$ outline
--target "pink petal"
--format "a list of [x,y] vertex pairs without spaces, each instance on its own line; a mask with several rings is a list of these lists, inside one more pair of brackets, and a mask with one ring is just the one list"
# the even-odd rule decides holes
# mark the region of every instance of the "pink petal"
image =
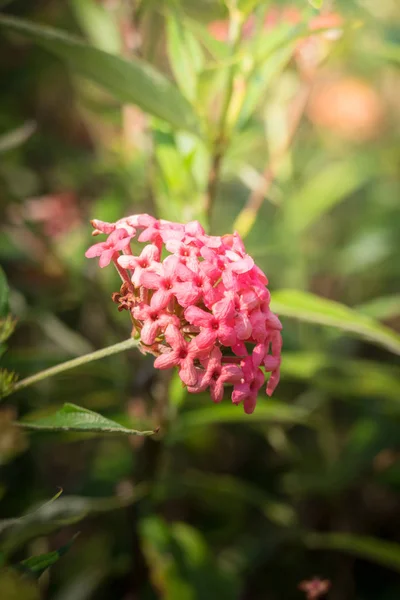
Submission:
[[235,272],[240,274],[245,273],[251,270],[254,265],[254,260],[248,255],[246,255],[245,258],[240,259],[234,262],[230,265],[231,270]]
[[232,292],[227,292],[223,298],[215,303],[212,310],[215,317],[219,319],[226,319],[233,316],[235,310],[234,295]]
[[157,274],[149,270],[143,270],[140,277],[140,284],[144,287],[148,289],[156,289],[160,287],[161,279],[160,275]]
[[231,346],[232,350],[236,356],[247,356],[247,350],[245,345],[244,342],[238,342],[235,344]]
[[218,338],[223,345],[227,346],[231,346],[236,343],[236,334],[234,328],[228,324],[224,322],[220,322],[218,332]]
[[165,288],[161,288],[156,291],[152,297],[151,302],[152,307],[156,310],[161,310],[166,308],[172,296],[171,290],[163,289]]
[[205,373],[203,370],[196,368],[197,380],[196,384],[187,388],[190,393],[198,393],[202,392],[206,390],[209,384],[209,380],[205,377]]
[[232,364],[232,365],[227,364],[222,367],[221,371],[220,380],[225,383],[239,383],[243,376],[242,369],[237,365]]
[[243,340],[250,339],[252,332],[252,327],[248,315],[244,313],[239,313],[235,319],[235,329],[238,339]]
[[201,290],[188,282],[182,283],[176,283],[173,288],[173,292],[175,295],[180,305],[185,308],[191,306],[196,303],[199,299],[201,295]]
[[271,341],[272,355],[276,356],[280,356],[282,347],[282,339],[281,335],[278,331],[274,331],[271,335]]
[[102,269],[103,268],[109,265],[115,253],[114,249],[104,250],[100,257],[99,261],[99,265]]
[[105,234],[108,234],[112,233],[115,229],[116,225],[114,223],[110,223],[95,219],[94,218],[91,222],[92,226],[96,229]]
[[266,353],[266,349],[264,344],[262,343],[258,343],[254,348],[252,354],[252,360],[254,367],[259,367],[263,361]]
[[169,345],[177,351],[183,350],[187,349],[187,345],[188,345],[180,331],[179,328],[171,324],[166,329],[165,334],[165,338]]
[[257,399],[257,395],[252,394],[247,396],[244,400],[244,412],[247,414],[251,414],[254,412],[256,405]]
[[252,327],[252,335],[255,340],[260,343],[264,342],[267,336],[267,333],[265,325],[265,316],[259,310],[255,310],[250,315],[250,320]]
[[272,373],[268,382],[266,390],[267,395],[270,396],[272,395],[278,384],[280,379],[280,372],[278,368],[277,370]]
[[148,244],[142,251],[140,257],[142,259],[146,259],[149,264],[153,262],[154,261],[159,261],[160,259],[160,251],[158,247],[153,244]]
[[191,324],[196,326],[207,327],[213,319],[213,315],[195,306],[191,306],[185,310],[185,319]]
[[215,380],[211,380],[210,385],[210,392],[212,400],[217,403],[221,402],[223,398],[224,392],[224,387],[223,383],[219,377],[215,382]]
[[247,383],[237,383],[234,387],[231,398],[233,403],[237,404],[241,402],[248,396],[249,392],[249,387]]
[[155,359],[154,366],[159,369],[163,370],[177,366],[179,364],[180,360],[175,351],[171,351],[160,355]]
[[201,350],[209,349],[214,345],[217,338],[217,332],[213,330],[209,329],[205,329],[200,332],[200,334],[196,336],[195,341],[197,347]]
[[128,255],[123,255],[119,257],[117,261],[119,265],[123,268],[128,269],[133,269],[137,266],[138,261],[137,257]]
[[198,221],[194,221],[187,223],[185,226],[185,233],[193,236],[196,237],[202,236],[205,233],[203,228]]
[[140,334],[141,340],[144,344],[149,345],[153,344],[157,335],[158,330],[159,326],[157,321],[153,321],[149,318],[145,323],[142,329]]
[[92,258],[97,257],[101,255],[105,248],[105,244],[106,243],[103,242],[92,245],[86,252],[85,255],[88,258]]
[[282,329],[282,325],[279,319],[274,313],[270,312],[267,317],[266,322],[267,326],[273,329],[281,330]]
[[267,355],[264,360],[263,364],[267,372],[276,370],[279,366],[281,362],[281,361],[280,357],[270,356],[272,355]]
[[194,365],[192,360],[188,356],[188,358],[181,360],[180,365],[179,375],[181,379],[186,385],[191,386],[195,386],[197,382],[197,378],[198,376],[197,371]]

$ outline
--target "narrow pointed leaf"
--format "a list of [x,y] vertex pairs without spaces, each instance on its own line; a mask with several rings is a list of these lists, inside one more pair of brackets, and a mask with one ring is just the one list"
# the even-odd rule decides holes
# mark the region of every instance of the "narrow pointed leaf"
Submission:
[[179,419],[168,435],[168,439],[173,441],[190,436],[193,428],[215,424],[225,424],[234,423],[253,424],[266,422],[277,423],[289,423],[287,424],[305,423],[308,415],[308,411],[300,407],[286,404],[281,402],[263,399],[260,398],[255,412],[251,415],[245,414],[242,406],[234,406],[230,403],[218,405],[210,405],[204,408],[189,411],[180,415]]
[[34,510],[18,518],[11,518],[0,521],[0,555],[7,557],[32,539],[50,534],[64,527],[76,524],[90,515],[105,513],[130,505],[147,494],[147,486],[136,486],[131,495],[120,497],[109,497],[95,498],[79,496],[63,496],[56,501],[52,500],[40,506]]
[[135,104],[148,113],[164,120],[179,129],[185,129],[195,133],[199,132],[198,120],[190,104],[167,78],[150,65],[138,59],[127,60],[88,45],[81,40],[62,31],[46,26],[42,26],[17,18],[0,15],[0,28],[23,35],[65,61],[74,73],[78,73],[88,78],[104,88],[122,102]]
[[339,550],[350,554],[356,556],[367,559],[400,572],[400,545],[392,542],[389,542],[367,536],[360,536],[347,533],[309,533],[306,537],[305,542],[307,546],[311,548]]
[[17,570],[21,571],[25,574],[27,574],[37,579],[50,567],[54,564],[70,549],[78,534],[76,534],[68,543],[56,550],[43,554],[37,556],[33,556],[21,562],[16,566]]
[[298,290],[285,289],[276,291],[273,295],[271,306],[272,310],[280,315],[295,318],[299,320],[334,327],[376,343],[395,353],[400,355],[400,335],[371,318],[337,302],[316,296],[316,295]]
[[308,179],[305,184],[292,195],[288,201],[289,208],[288,215],[291,229],[298,233],[302,233],[336,205],[350,197],[354,192],[360,188],[375,175],[374,165],[368,160],[361,160],[359,156],[344,161],[330,164]]
[[23,428],[42,431],[84,432],[105,433],[146,436],[154,434],[156,431],[140,431],[126,428],[118,423],[104,417],[97,413],[70,403],[65,403],[62,408],[52,415],[40,418],[34,421],[27,421],[17,423]]

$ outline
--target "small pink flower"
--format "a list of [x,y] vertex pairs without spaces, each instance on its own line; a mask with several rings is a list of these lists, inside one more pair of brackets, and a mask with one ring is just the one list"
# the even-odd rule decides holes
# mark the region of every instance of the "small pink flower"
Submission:
[[129,255],[119,256],[118,263],[122,268],[131,270],[133,274],[131,280],[135,287],[139,287],[140,283],[141,274],[151,266],[153,262],[159,261],[160,257],[160,252],[156,245],[150,244],[142,250],[142,251],[139,257]]
[[251,357],[243,359],[242,363],[243,377],[240,383],[235,384],[233,393],[232,394],[232,402],[236,404],[243,402],[245,413],[250,414],[254,411],[256,404],[258,392],[264,382],[264,376],[261,369],[253,367]]
[[193,340],[187,342],[182,335],[177,327],[173,325],[169,325],[165,332],[165,339],[171,345],[171,350],[167,351],[159,356],[155,361],[155,367],[161,369],[167,369],[175,366],[179,366],[179,373],[180,377],[185,384],[189,386],[196,385],[198,376],[193,362],[200,354],[198,349]]
[[205,371],[200,377],[199,386],[205,389],[210,386],[210,391],[211,397],[214,402],[221,402],[223,398],[225,383],[235,383],[240,382],[243,374],[239,365],[233,364],[222,364],[222,353],[218,348],[214,348],[210,355],[210,357],[202,361]]
[[141,306],[138,306],[133,309],[133,318],[142,322],[141,337],[143,343],[150,346],[154,343],[157,336],[160,332],[165,330],[169,325],[173,325],[178,328],[180,324],[180,322],[177,316],[166,312],[157,310],[151,305],[142,304]]
[[174,288],[174,293],[180,305],[185,308],[195,304],[201,299],[208,305],[212,304],[215,299],[216,295],[215,291],[210,279],[205,273],[204,267],[203,263],[200,263],[193,257],[187,260],[186,265],[180,264],[177,265],[176,272],[179,277],[180,281],[175,283]]
[[148,289],[157,290],[152,297],[152,303],[154,307],[159,310],[165,308],[173,297],[174,292],[173,288],[176,281],[176,270],[179,260],[174,256],[170,256],[165,259],[163,263],[154,264],[153,267],[154,271],[148,270],[143,270],[140,279],[140,285]]
[[126,230],[122,229],[115,230],[110,234],[106,242],[99,243],[92,246],[86,251],[85,255],[87,258],[100,257],[99,264],[101,268],[108,266],[111,261],[118,252],[118,251],[123,250],[129,245],[130,237],[126,231]]
[[214,345],[217,340],[224,346],[230,346],[235,343],[236,337],[234,329],[231,323],[225,319],[219,319],[216,315],[205,311],[195,306],[191,306],[185,310],[185,317],[188,322],[195,326],[200,328],[200,332],[197,336],[195,341],[198,348],[202,350],[209,349]]

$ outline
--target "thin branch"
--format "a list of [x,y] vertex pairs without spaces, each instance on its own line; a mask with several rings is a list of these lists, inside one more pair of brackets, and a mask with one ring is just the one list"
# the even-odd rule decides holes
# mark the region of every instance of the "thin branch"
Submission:
[[17,392],[40,381],[66,371],[108,356],[123,352],[132,348],[138,347],[139,341],[132,338],[127,340],[87,354],[73,359],[39,372],[16,383],[11,393]]
[[290,119],[289,130],[284,143],[272,158],[263,171],[260,183],[251,193],[246,204],[238,216],[235,224],[241,234],[246,235],[256,219],[257,215],[275,177],[276,172],[291,146],[303,116],[311,91],[311,83],[304,84],[294,99],[289,109]]
[[[228,77],[221,111],[214,144],[210,169],[205,198],[205,210],[209,226],[210,228],[212,212],[218,189],[223,158],[228,144],[227,133],[227,123],[234,87],[235,77],[237,66],[236,62],[231,65],[228,71]],[[231,57],[236,54],[241,42],[242,24],[240,20],[240,14],[236,11],[232,9],[230,20],[230,30],[229,35],[230,39]]]

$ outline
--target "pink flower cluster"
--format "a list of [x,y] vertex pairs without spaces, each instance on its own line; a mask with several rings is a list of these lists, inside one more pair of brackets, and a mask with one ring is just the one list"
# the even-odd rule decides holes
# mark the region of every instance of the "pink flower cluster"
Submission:
[[[104,267],[113,262],[123,281],[120,292],[113,294],[113,300],[119,304],[119,310],[129,310],[133,325],[133,335],[140,338],[141,349],[156,356],[155,367],[161,369],[178,368],[181,379],[191,393],[202,392],[209,388],[212,399],[216,402],[222,401],[225,383],[234,386],[231,397],[234,404],[243,403],[245,412],[253,413],[258,392],[265,382],[265,371],[270,373],[266,389],[268,395],[272,394],[279,381],[282,342],[280,321],[270,310],[270,295],[266,287],[267,278],[246,252],[243,242],[237,233],[220,237],[207,235],[201,225],[196,221],[184,225],[155,218],[146,214],[129,216],[112,224],[93,219],[94,234],[108,234],[108,239],[89,248],[85,257],[99,257],[100,266]],[[146,244],[138,257],[133,255],[130,243],[138,232],[138,241]]]

